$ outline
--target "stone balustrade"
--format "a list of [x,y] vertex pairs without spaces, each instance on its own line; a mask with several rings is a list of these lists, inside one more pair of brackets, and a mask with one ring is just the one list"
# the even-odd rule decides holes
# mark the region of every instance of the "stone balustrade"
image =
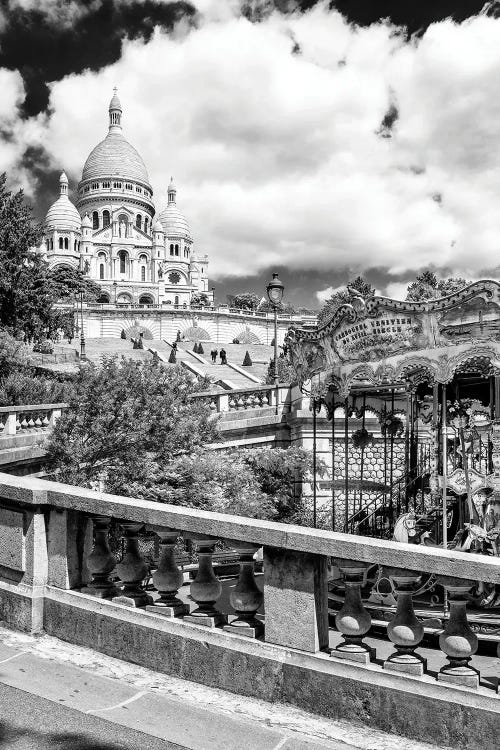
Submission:
[[[232,389],[229,391],[205,391],[194,395],[192,399],[201,399],[208,404],[213,413],[238,412],[257,409],[264,409],[276,406],[276,389],[274,385],[265,385],[239,389]],[[290,386],[287,384],[282,384],[278,386],[278,406],[289,410],[290,392]]]
[[[15,628],[38,630],[157,669],[238,692],[287,701],[328,716],[346,716],[422,739],[486,750],[494,748],[500,720],[500,701],[495,690],[480,684],[480,673],[470,662],[479,644],[467,620],[467,600],[474,581],[499,582],[500,559],[435,548],[416,546],[115,496],[46,481],[0,475],[0,618]],[[450,612],[439,638],[440,662],[438,674],[430,673],[421,649],[425,629],[414,611],[413,601],[422,573],[433,573],[447,592]],[[386,632],[393,649],[383,662],[366,642],[372,622],[360,596],[369,567],[380,564],[393,584],[398,606]],[[212,561],[217,540],[224,540],[239,557],[239,574],[227,597]],[[190,597],[180,596],[183,580],[176,555],[179,537],[190,541],[197,553],[197,571],[190,585]],[[345,581],[345,600],[334,621],[341,638],[331,640],[333,621],[328,612],[328,577],[333,565]],[[137,540],[144,531],[158,536],[160,552],[150,586],[144,587],[150,573]],[[117,564],[109,539],[111,519],[118,525],[124,541],[124,554]],[[262,586],[255,578],[255,552],[263,547]],[[435,720],[421,718],[429,713]]]
[[28,405],[19,406],[19,405],[0,407],[0,438],[22,434],[45,432],[51,428],[66,406],[63,402],[54,404]]

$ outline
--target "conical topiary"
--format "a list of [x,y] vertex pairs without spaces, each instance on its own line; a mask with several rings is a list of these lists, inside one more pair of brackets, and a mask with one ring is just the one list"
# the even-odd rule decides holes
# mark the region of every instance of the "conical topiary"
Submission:
[[204,350],[201,341],[198,345],[198,354],[204,354]]
[[253,364],[250,356],[248,350],[247,350],[243,361],[242,366],[247,367],[252,366],[252,364]]
[[127,337],[124,329],[123,328],[120,335],[121,339],[126,339]]
[[174,349],[172,349],[169,356],[168,362],[172,364],[176,364],[176,353]]
[[191,350],[195,353],[198,353],[198,344],[199,343],[195,342],[193,348],[193,350]]

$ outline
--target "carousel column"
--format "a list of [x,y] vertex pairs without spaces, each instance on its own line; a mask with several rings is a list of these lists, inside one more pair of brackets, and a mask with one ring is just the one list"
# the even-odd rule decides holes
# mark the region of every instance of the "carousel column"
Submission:
[[433,405],[431,431],[431,452],[430,459],[431,467],[429,485],[431,497],[431,505],[434,507],[439,504],[439,455],[440,451],[439,440],[439,414],[438,410],[439,404],[439,400],[438,383],[433,383]]
[[471,629],[467,621],[466,606],[469,592],[475,582],[449,577],[439,577],[438,581],[442,584],[447,594],[450,611],[449,619],[444,630],[439,639],[440,648],[446,655],[449,663],[442,667],[437,677],[439,681],[475,688],[479,688],[479,672],[469,665],[470,659],[477,650],[478,646],[478,639]]
[[387,573],[394,585],[397,598],[397,607],[395,616],[387,628],[388,637],[396,647],[396,651],[388,657],[383,666],[384,670],[403,672],[417,676],[422,676],[426,669],[426,659],[414,652],[424,637],[424,629],[422,623],[415,615],[413,605],[413,593],[418,585],[420,578],[420,574],[402,569],[388,568]]
[[364,643],[363,639],[370,629],[372,620],[370,615],[364,606],[361,597],[361,588],[366,580],[366,572],[371,564],[341,559],[335,561],[343,576],[345,584],[345,597],[343,606],[335,617],[335,623],[338,630],[343,635],[344,639],[336,648],[331,650],[331,656],[351,661],[367,664],[375,658],[375,650]]

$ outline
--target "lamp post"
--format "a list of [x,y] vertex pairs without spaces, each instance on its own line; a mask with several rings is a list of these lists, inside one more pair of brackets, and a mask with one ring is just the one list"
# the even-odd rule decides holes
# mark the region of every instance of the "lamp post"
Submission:
[[80,360],[86,359],[85,346],[85,342],[83,326],[83,298],[84,294],[82,290],[80,293]]
[[277,329],[277,310],[282,301],[284,290],[284,286],[278,277],[278,273],[273,273],[273,277],[267,286],[267,294],[274,311],[274,374],[275,396],[275,413],[278,414],[279,390],[278,385],[279,381],[278,370],[278,352]]
[[215,287],[211,287],[212,295],[212,304],[215,311],[216,304],[215,303]]

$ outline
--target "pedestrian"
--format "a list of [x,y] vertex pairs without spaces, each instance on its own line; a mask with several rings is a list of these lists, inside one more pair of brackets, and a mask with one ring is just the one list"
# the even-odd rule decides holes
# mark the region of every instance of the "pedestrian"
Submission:
[[174,351],[175,353],[177,350],[177,341],[174,341],[172,344],[172,348]]
[[222,366],[227,364],[227,355],[225,349],[222,348],[220,351],[220,358]]
[[217,349],[212,349],[211,351],[211,355],[212,363],[215,364],[218,353]]

